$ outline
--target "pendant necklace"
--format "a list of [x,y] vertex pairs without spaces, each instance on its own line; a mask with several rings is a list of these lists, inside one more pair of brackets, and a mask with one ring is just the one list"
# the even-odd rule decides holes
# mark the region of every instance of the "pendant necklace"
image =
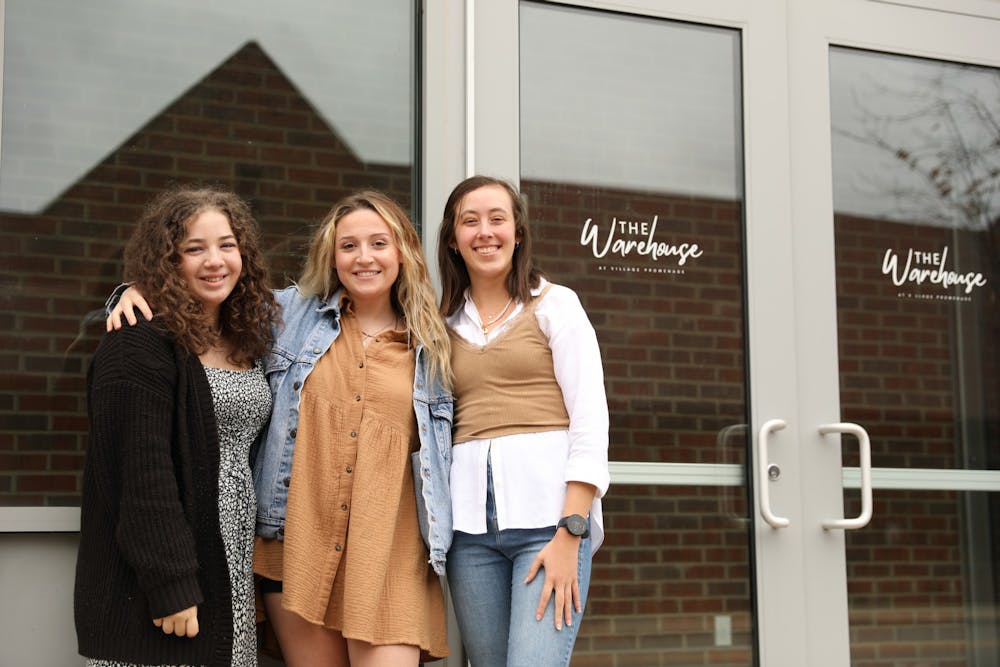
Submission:
[[369,339],[373,339],[381,333],[398,323],[398,317],[393,321],[371,334],[359,328],[360,331],[364,337]]
[[[511,296],[507,303],[504,306],[501,311],[493,315],[485,315],[481,328],[484,336],[488,334],[488,329],[500,318],[507,312],[513,301],[513,296]],[[477,310],[480,310],[477,304]],[[482,318],[484,316],[480,313]],[[475,304],[474,299],[473,302]]]

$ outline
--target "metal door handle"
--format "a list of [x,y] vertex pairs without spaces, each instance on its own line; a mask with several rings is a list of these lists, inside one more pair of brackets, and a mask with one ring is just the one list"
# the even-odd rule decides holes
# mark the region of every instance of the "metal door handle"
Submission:
[[824,435],[832,433],[855,435],[859,443],[860,453],[861,494],[861,512],[857,517],[850,519],[829,519],[822,523],[823,529],[842,529],[846,530],[863,528],[871,521],[873,509],[872,480],[870,439],[866,431],[859,425],[852,423],[836,423],[819,426],[819,432]]
[[759,430],[758,443],[758,479],[760,510],[763,519],[774,528],[780,528],[787,527],[790,523],[788,518],[777,516],[771,511],[769,493],[769,484],[777,479],[780,474],[780,469],[776,466],[769,464],[767,443],[770,432],[786,428],[786,422],[780,419],[773,419],[765,422]]

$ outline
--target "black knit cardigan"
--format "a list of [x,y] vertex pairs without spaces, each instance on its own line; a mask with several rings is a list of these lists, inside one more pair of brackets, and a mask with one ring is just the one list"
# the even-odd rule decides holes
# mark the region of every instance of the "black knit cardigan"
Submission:
[[[87,378],[90,429],[83,481],[80,542],[76,572],[74,607],[79,653],[87,657],[147,664],[230,665],[233,629],[230,579],[220,530],[218,489],[219,447],[210,387],[199,359],[183,350],[153,320],[105,335],[91,361]],[[151,621],[198,604],[199,634],[192,639],[166,635]]]

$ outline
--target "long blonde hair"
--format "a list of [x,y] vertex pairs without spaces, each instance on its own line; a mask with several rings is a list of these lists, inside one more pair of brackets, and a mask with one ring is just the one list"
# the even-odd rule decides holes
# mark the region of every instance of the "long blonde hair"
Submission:
[[404,317],[410,334],[423,345],[429,356],[431,375],[437,377],[446,388],[451,389],[450,339],[436,303],[436,299],[419,238],[413,225],[401,207],[387,195],[377,191],[361,191],[348,196],[336,203],[321,223],[310,245],[304,270],[298,282],[298,289],[304,296],[317,296],[325,300],[330,298],[341,286],[335,267],[335,247],[337,225],[347,215],[358,210],[370,210],[380,216],[386,223],[400,252],[402,260],[399,274],[390,295],[393,308]]

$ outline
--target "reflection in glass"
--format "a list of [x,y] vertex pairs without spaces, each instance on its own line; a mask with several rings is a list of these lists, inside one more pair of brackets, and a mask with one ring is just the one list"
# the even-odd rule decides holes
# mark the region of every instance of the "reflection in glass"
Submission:
[[[866,529],[846,532],[849,577],[848,592],[852,666],[902,667],[936,666],[985,667],[996,665],[1000,654],[998,647],[998,547],[995,521],[990,521],[1000,503],[998,493],[890,490],[876,490],[872,523]],[[857,503],[845,499],[845,512],[857,511]]]
[[[862,424],[870,435],[876,480],[879,468],[940,470],[944,486],[959,485],[961,470],[991,471],[983,479],[1000,489],[1000,404],[998,279],[1000,275],[1000,70],[835,48],[830,57],[839,353],[842,419]],[[976,667],[1000,663],[997,565],[1000,560],[1000,500],[995,493],[913,490],[875,489],[874,519],[867,529],[847,532],[852,664],[885,666],[950,665]],[[856,511],[856,493],[847,494],[845,517]],[[853,448],[846,448],[845,465],[858,465]]]
[[227,185],[250,200],[264,231],[263,243],[278,287],[297,274],[310,229],[339,197],[358,187],[376,187],[411,205],[414,12],[412,3],[384,0],[363,3],[304,0],[274,4],[230,1],[152,0],[143,3],[7,0],[5,7],[2,146],[0,160],[0,339],[3,343],[0,366],[0,505],[76,505],[86,434],[84,372],[103,329],[103,300],[121,277],[121,250],[144,203],[170,182],[205,182]]
[[[1000,357],[993,343],[1000,333],[1000,310],[997,306],[1000,266],[1000,71],[838,49],[831,51],[835,215],[842,405],[869,428],[875,467],[1000,469],[1000,450],[986,446],[1000,437]],[[867,182],[864,191],[852,185]]]
[[752,664],[751,597],[745,519],[726,515],[729,510],[746,517],[745,493],[736,503],[728,506],[718,486],[615,486],[604,505],[607,539],[595,559],[587,610],[571,664],[592,665],[635,664],[721,665],[739,667]]
[[[740,165],[739,32],[523,1],[520,6],[521,188],[527,200],[539,264],[551,279],[577,291],[597,331],[602,351],[611,417],[611,459],[617,461],[722,464],[743,464],[747,445],[743,296],[742,174]],[[746,486],[615,486],[605,501],[609,540],[596,556],[588,609],[574,656],[574,664],[689,664],[746,665],[752,661]]]

